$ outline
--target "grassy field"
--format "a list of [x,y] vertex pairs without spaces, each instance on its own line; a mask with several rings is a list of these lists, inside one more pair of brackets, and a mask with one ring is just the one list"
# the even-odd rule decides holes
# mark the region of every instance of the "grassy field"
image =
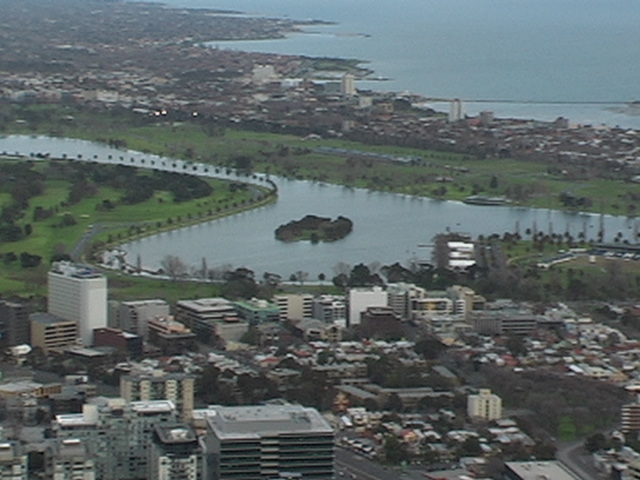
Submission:
[[[640,200],[631,200],[629,194],[637,193],[637,185],[615,180],[570,181],[561,174],[551,174],[546,164],[505,159],[478,159],[465,155],[388,146],[374,146],[333,139],[311,140],[289,135],[251,132],[200,124],[196,120],[183,121],[157,120],[146,117],[107,113],[99,115],[54,106],[40,106],[22,110],[14,109],[8,117],[24,119],[26,123],[7,122],[4,126],[7,133],[43,133],[55,136],[79,138],[105,142],[118,142],[133,150],[214,164],[235,167],[242,156],[252,170],[298,179],[308,179],[370,189],[453,200],[462,200],[473,194],[496,196],[506,195],[519,205],[558,209],[564,208],[558,196],[563,192],[591,198],[590,211],[621,215],[633,215],[640,210]],[[365,152],[416,157],[422,160],[415,165],[392,163],[361,154]],[[335,147],[348,150],[344,155],[320,153],[318,147]]]
[[[92,225],[100,225],[103,231],[94,239],[109,243],[124,241],[140,235],[182,226],[238,211],[251,205],[252,192],[248,190],[231,191],[229,182],[218,180],[208,180],[214,192],[208,197],[178,203],[174,202],[169,191],[157,190],[149,200],[135,205],[128,205],[117,202],[122,192],[106,187],[97,188],[96,193],[72,205],[65,204],[72,183],[68,180],[49,179],[42,194],[32,198],[22,217],[15,223],[23,230],[27,224],[31,226],[31,233],[19,241],[0,243],[0,253],[4,257],[0,276],[0,292],[4,295],[21,295],[42,294],[50,259],[55,254],[69,253],[80,238]],[[9,251],[17,257],[23,252],[41,256],[43,264],[34,268],[23,268],[18,260],[9,263],[6,259]],[[34,211],[39,206],[46,208],[56,207],[55,212],[49,219],[34,220]],[[112,210],[100,210],[95,208],[105,200],[109,200],[117,206]],[[44,173],[47,169],[48,162],[34,162],[33,169]],[[65,215],[73,217],[75,224],[61,227],[61,220]],[[7,205],[11,196],[4,191],[0,197],[1,205]],[[0,166],[15,163],[17,160],[2,160]],[[147,279],[146,283],[156,283]]]

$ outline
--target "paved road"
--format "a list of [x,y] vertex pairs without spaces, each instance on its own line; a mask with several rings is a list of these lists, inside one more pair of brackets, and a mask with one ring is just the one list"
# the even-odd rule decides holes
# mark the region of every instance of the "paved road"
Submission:
[[559,448],[556,455],[557,460],[560,462],[582,480],[606,480],[610,477],[597,470],[593,465],[591,456],[586,453],[583,448],[583,440],[573,442]]

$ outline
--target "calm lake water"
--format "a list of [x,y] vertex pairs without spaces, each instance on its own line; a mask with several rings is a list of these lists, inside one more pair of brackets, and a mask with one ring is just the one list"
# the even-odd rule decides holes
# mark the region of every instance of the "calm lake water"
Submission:
[[[589,238],[596,238],[601,219],[599,215],[576,214],[540,209],[477,206],[362,190],[303,181],[275,179],[280,191],[278,201],[274,204],[237,215],[150,237],[124,245],[132,262],[140,255],[144,266],[157,268],[165,255],[177,255],[190,265],[199,266],[205,257],[210,268],[228,265],[235,267],[246,266],[260,275],[267,271],[287,276],[298,271],[307,271],[314,280],[320,272],[332,277],[334,267],[340,262],[352,265],[360,263],[406,263],[412,259],[429,259],[431,250],[429,245],[436,234],[449,230],[467,232],[474,235],[520,231],[523,235],[528,228],[559,233],[567,231],[575,235],[584,230]],[[20,152],[24,154],[47,152],[54,156],[93,158],[106,159],[109,154],[114,158],[151,158],[149,156],[77,140],[21,136],[0,137],[0,152]],[[354,221],[354,232],[339,242],[313,245],[308,242],[286,244],[275,240],[274,231],[281,224],[301,218],[309,213],[334,218],[341,214]],[[638,227],[637,221],[621,217],[602,217],[608,241],[622,231],[624,238],[631,239]]]

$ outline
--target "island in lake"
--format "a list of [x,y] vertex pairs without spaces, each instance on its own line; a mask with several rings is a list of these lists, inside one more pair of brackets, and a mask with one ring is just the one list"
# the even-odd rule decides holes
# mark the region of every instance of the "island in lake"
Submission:
[[275,230],[275,238],[281,241],[288,242],[308,240],[313,243],[324,242],[331,242],[339,240],[347,236],[353,230],[353,222],[349,219],[340,215],[334,220],[325,217],[321,217],[314,215],[307,215],[300,220],[281,225]]

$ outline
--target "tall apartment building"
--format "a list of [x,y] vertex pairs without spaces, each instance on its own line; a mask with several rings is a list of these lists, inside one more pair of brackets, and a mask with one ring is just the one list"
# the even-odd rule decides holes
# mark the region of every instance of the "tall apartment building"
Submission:
[[502,414],[502,402],[500,397],[491,393],[491,390],[487,389],[480,389],[479,393],[474,395],[469,395],[467,401],[467,408],[468,416],[473,419],[479,419],[487,421],[497,420],[501,418]]
[[31,331],[31,345],[34,347],[39,347],[46,353],[54,349],[75,345],[79,336],[77,322],[69,319],[64,319],[50,313],[38,312],[30,315]]
[[28,473],[28,465],[27,454],[23,451],[22,446],[18,443],[3,440],[0,435],[0,480],[26,480],[29,478]]
[[79,439],[51,439],[45,453],[45,476],[53,480],[96,480],[95,463],[88,450],[86,445]]
[[115,328],[139,335],[146,341],[148,340],[148,322],[153,319],[158,318],[167,318],[170,314],[170,310],[169,305],[166,301],[158,299],[147,300],[120,302],[113,312],[114,319],[110,319],[110,324]]
[[69,262],[54,262],[48,274],[48,312],[66,320],[77,322],[81,340],[84,346],[91,346],[93,339],[93,329],[107,326],[107,281],[105,277],[91,268],[86,266],[73,264]]
[[195,376],[181,373],[167,373],[160,370],[149,371],[133,372],[120,378],[120,396],[130,402],[140,401],[167,400],[173,403],[184,421],[190,421],[194,406],[194,392]]
[[273,296],[273,301],[279,308],[281,321],[292,320],[297,320],[313,318],[313,295],[309,294],[281,294]]
[[361,319],[361,315],[368,307],[386,307],[388,304],[388,293],[380,287],[376,286],[371,288],[354,288],[349,290],[348,300],[349,310],[349,314],[348,318],[349,326],[354,326],[359,324]]
[[317,410],[296,405],[265,405],[267,406],[213,407],[215,414],[207,417],[207,431],[205,437],[205,465],[204,478],[216,480],[240,479],[247,480],[265,480],[278,477],[285,472],[306,479],[317,479],[328,480],[333,478],[334,470],[334,431]]
[[4,349],[12,346],[30,343],[30,326],[28,309],[26,305],[17,303],[0,300],[0,347]]
[[347,310],[344,296],[332,295],[323,295],[313,299],[312,317],[327,323],[337,323],[346,326]]
[[93,403],[84,405],[82,414],[57,415],[52,423],[52,430],[55,437],[60,440],[79,439],[86,448],[88,455],[94,462],[96,479],[136,480],[148,478],[149,458],[154,427],[163,424],[174,424],[177,420],[175,406],[167,400],[157,401],[127,403],[124,399],[101,399]]
[[426,297],[426,290],[413,284],[401,283],[397,283],[395,284],[389,284],[387,288],[388,302],[388,306],[392,308],[395,313],[405,319],[409,319],[411,314],[412,302],[414,299],[418,299]]
[[154,430],[153,441],[150,453],[149,478],[160,480],[200,480],[202,476],[202,454],[197,436],[192,428],[184,424],[175,424],[173,425],[157,425]]
[[[633,433],[640,433],[640,395],[637,395],[635,402],[623,405],[621,415],[621,431],[626,435]],[[638,391],[632,389],[636,394],[638,394]]]

